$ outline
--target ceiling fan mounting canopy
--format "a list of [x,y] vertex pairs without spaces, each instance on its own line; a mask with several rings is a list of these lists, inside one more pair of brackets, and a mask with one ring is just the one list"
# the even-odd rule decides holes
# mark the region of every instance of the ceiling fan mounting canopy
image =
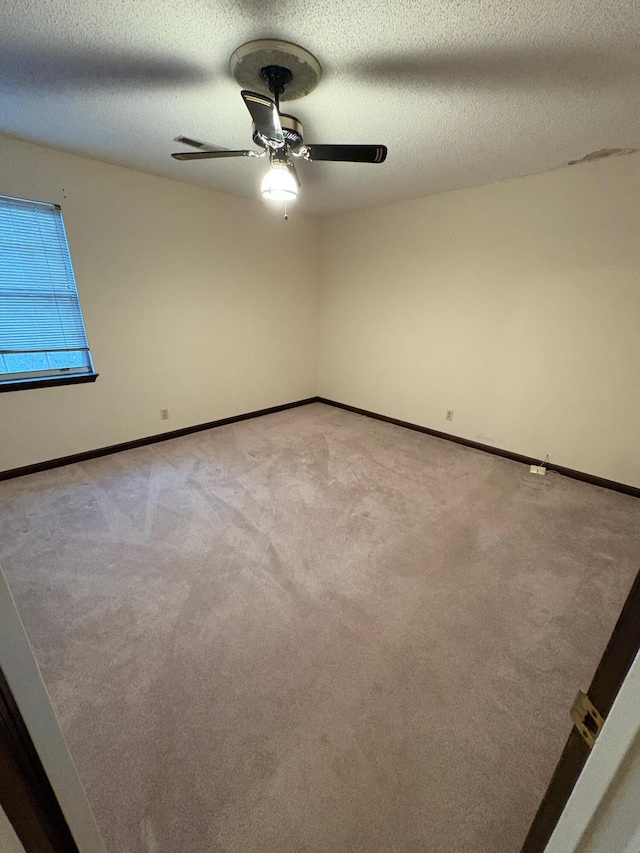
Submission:
[[233,52],[229,64],[231,73],[242,88],[259,92],[276,94],[270,86],[271,80],[268,73],[264,76],[263,71],[271,67],[283,69],[290,77],[285,83],[286,88],[280,96],[280,100],[293,100],[309,95],[316,87],[322,78],[322,70],[319,62],[310,52],[296,44],[276,39],[258,39],[244,44]]

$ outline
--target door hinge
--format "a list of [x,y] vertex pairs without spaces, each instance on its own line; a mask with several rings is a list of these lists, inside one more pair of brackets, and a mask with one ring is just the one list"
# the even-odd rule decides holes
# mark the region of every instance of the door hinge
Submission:
[[571,709],[570,714],[575,726],[590,749],[592,749],[604,723],[604,719],[595,707],[585,692],[579,691]]

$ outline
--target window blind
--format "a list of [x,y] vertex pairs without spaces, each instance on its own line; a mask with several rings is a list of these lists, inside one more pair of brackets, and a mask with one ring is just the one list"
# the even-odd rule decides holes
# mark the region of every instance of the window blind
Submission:
[[89,372],[93,369],[61,212],[57,205],[0,197],[0,380]]

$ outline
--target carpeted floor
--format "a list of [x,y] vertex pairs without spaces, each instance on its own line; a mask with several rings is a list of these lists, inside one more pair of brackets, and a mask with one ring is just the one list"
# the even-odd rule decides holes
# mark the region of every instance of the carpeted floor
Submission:
[[640,564],[640,500],[555,476],[534,478],[521,465],[320,404],[312,405],[0,484],[3,529],[0,557],[110,853],[517,853],[570,728],[568,709],[578,688],[587,686]]

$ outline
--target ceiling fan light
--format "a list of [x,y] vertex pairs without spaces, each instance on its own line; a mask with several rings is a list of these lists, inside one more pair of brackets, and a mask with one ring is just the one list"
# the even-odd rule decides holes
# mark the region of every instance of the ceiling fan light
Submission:
[[263,179],[261,189],[263,197],[269,200],[286,201],[290,201],[296,198],[298,189],[297,183],[293,175],[284,163],[273,163],[271,167]]

